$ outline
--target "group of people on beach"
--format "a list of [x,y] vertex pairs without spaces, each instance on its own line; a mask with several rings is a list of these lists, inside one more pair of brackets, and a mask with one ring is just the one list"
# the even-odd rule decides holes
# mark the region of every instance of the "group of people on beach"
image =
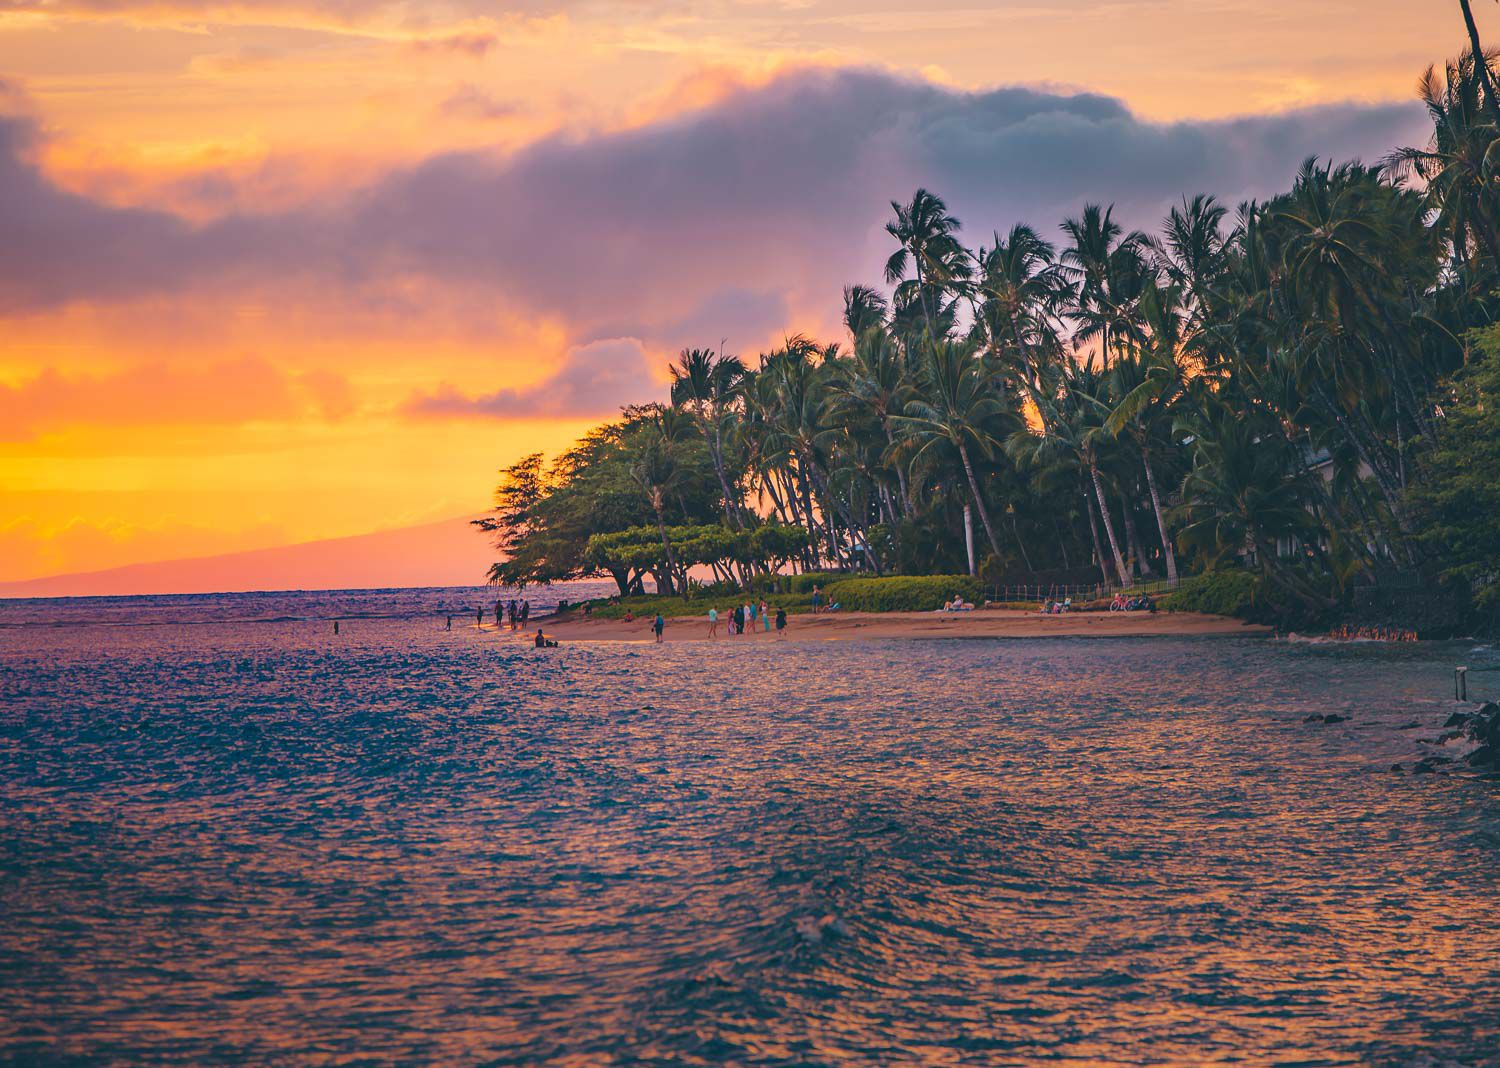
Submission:
[[[771,633],[774,624],[775,631],[779,634],[786,630],[787,616],[783,608],[775,609],[774,622],[771,608],[765,601],[757,603],[749,602],[736,606],[729,611],[727,623],[729,635],[742,635],[748,629],[753,633],[758,623],[765,633]],[[708,638],[718,638],[720,614],[716,606],[708,610]]]
[[[508,601],[497,600],[494,611],[497,628],[503,625],[508,626],[512,631],[524,629],[530,614],[529,600],[518,600],[513,598]],[[479,610],[479,622],[482,623],[483,615],[483,606]]]
[[1387,642],[1418,642],[1417,630],[1403,628],[1372,626],[1356,627],[1344,625],[1334,628],[1330,633],[1330,637],[1337,640],[1365,640]]

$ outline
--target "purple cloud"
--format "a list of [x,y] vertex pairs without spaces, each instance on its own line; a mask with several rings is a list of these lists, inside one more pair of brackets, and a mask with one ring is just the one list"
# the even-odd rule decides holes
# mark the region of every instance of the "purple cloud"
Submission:
[[[975,243],[1021,219],[1047,231],[1086,200],[1113,201],[1126,225],[1152,226],[1183,193],[1214,192],[1227,202],[1283,189],[1304,155],[1376,158],[1396,145],[1426,140],[1425,119],[1417,106],[1331,106],[1222,122],[1146,123],[1115,99],[1016,88],[967,93],[867,69],[797,71],[704,109],[635,129],[586,137],[553,137],[506,158],[483,152],[452,152],[397,171],[338,200],[289,212],[239,213],[196,227],[165,211],[116,209],[61,190],[28,160],[35,131],[27,118],[0,119],[0,310],[35,309],[77,300],[114,300],[229,282],[244,289],[305,277],[315,285],[354,288],[376,301],[389,281],[419,276],[525,313],[566,321],[577,339],[632,336],[654,351],[713,342],[743,329],[775,334],[789,308],[836,307],[841,284],[876,279],[889,242],[881,230],[890,201],[923,184],[945,195]],[[716,305],[730,288],[756,295],[745,322],[714,323],[746,313],[745,301]]]
[[542,383],[514,389],[502,389],[486,395],[469,398],[445,383],[434,393],[413,398],[404,408],[410,414],[438,416],[590,417],[613,413],[624,405],[666,400],[666,387],[653,377],[653,363],[638,339],[612,337],[569,349],[558,369]]

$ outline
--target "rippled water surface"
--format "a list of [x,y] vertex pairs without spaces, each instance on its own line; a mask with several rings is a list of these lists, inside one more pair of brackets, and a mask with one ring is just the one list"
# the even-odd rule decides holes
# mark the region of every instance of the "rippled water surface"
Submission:
[[[0,1058],[22,1063],[91,1062],[779,1063],[1500,1063],[1500,787],[1462,774],[1409,777],[1387,769],[1427,752],[1451,706],[1451,666],[1494,657],[1467,647],[1302,646],[1257,639],[862,642],[736,646],[600,644],[537,652],[493,633],[425,618],[352,620],[335,640],[326,622],[0,629]],[[1350,716],[1335,726],[1302,722],[1311,711]]]

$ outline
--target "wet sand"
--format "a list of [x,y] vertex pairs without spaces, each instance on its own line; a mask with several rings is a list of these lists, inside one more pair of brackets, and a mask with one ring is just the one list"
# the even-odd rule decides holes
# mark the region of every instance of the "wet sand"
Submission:
[[[1242,636],[1272,633],[1272,629],[1226,617],[1192,613],[1159,613],[1080,612],[1052,615],[1008,609],[987,609],[954,614],[936,612],[892,613],[843,612],[816,616],[802,614],[789,616],[787,629],[781,635],[748,629],[744,635],[730,636],[725,612],[720,612],[719,641],[805,641],[902,638],[999,638],[1175,636]],[[562,641],[652,641],[649,616],[632,621],[592,619],[574,616],[566,620],[538,620],[547,635]],[[669,618],[664,641],[709,641],[706,614]]]

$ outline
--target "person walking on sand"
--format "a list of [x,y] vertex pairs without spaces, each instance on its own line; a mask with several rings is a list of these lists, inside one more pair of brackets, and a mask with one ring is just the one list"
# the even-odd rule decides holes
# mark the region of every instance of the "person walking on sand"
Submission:
[[476,628],[482,627],[482,623],[484,611],[482,605],[480,605],[477,610],[476,617]]
[[656,615],[652,625],[655,635],[655,643],[662,643],[665,624],[664,618],[659,611]]
[[783,635],[787,625],[787,616],[784,608],[778,608],[776,613],[775,626],[778,637]]
[[708,614],[709,628],[708,635],[711,639],[717,637],[718,627],[718,613],[716,607],[710,607]]

